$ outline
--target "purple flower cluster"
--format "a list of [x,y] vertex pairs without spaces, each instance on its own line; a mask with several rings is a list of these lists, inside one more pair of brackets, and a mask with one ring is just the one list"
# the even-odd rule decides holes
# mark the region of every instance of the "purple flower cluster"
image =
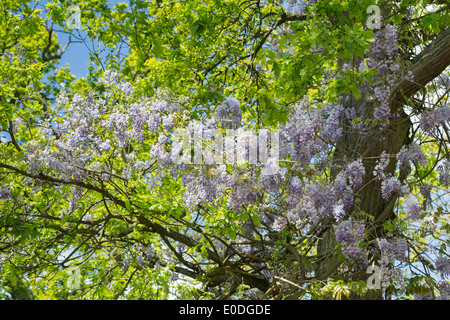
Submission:
[[330,190],[329,186],[323,183],[319,182],[314,182],[306,186],[305,193],[303,197],[303,208],[305,216],[328,217],[333,217],[333,210],[337,200],[338,200],[334,191],[335,190]]
[[80,187],[72,187],[72,193],[71,197],[69,201],[68,211],[71,212],[72,212],[78,208],[79,206],[78,202],[81,200],[83,193],[83,189]]
[[360,242],[364,239],[365,235],[365,230],[363,221],[353,221],[350,219],[342,222],[335,226],[335,231],[336,239],[339,243],[348,242]]
[[285,5],[286,7],[286,11],[291,14],[301,15],[305,13],[305,10],[307,6],[311,6],[312,4],[317,3],[317,0],[279,0],[278,3],[280,5]]
[[427,164],[427,156],[423,153],[421,148],[418,144],[414,143],[406,147],[404,145],[397,155],[397,161],[398,159],[400,165],[403,169],[408,170],[411,168],[410,164],[410,160],[411,161],[420,165],[421,166],[426,166]]
[[418,220],[420,217],[420,208],[419,203],[416,197],[411,194],[411,195],[408,196],[405,201],[406,209],[410,217],[413,221]]
[[394,176],[382,181],[381,190],[383,198],[387,200],[394,192],[400,192],[401,190],[401,183],[398,179],[398,178]]
[[55,175],[65,179],[80,179],[85,173],[78,167],[84,167],[89,153],[89,146],[95,139],[89,124],[93,121],[95,112],[90,112],[93,105],[82,99],[82,104],[76,106],[72,104],[69,106],[71,114],[62,124],[51,129],[60,134],[61,138],[56,140],[53,136],[48,134],[49,126],[44,123],[41,129],[41,135],[56,147],[52,149],[39,146],[35,141],[31,141],[24,145],[25,155],[24,159],[27,163],[32,174],[36,174],[40,170],[54,170]]
[[390,158],[388,154],[384,151],[383,151],[374,169],[374,171],[373,173],[376,179],[378,180],[382,180],[386,179],[385,169],[386,169],[389,164],[390,160]]
[[291,156],[292,160],[305,164],[309,163],[313,155],[311,148],[315,140],[315,135],[314,126],[312,122],[305,120],[301,126],[301,121],[296,123],[291,122],[281,126],[280,135],[280,156],[284,158]]
[[344,218],[346,213],[345,214],[344,206],[340,201],[338,204],[334,206],[333,211],[333,215],[336,220],[338,222]]
[[405,238],[397,238],[389,241],[384,238],[378,240],[379,247],[382,255],[382,260],[384,261],[393,263],[395,260],[406,261],[408,249],[408,244]]
[[389,121],[389,120],[391,117],[391,113],[389,105],[387,102],[383,102],[379,107],[375,108],[374,113],[374,118],[378,120],[382,120]]
[[427,294],[418,294],[414,295],[414,300],[434,300],[434,297],[432,293],[431,292]]
[[441,126],[449,122],[450,122],[450,107],[446,106],[447,107],[442,107],[430,110],[428,109],[422,112],[420,120],[420,126],[422,130],[430,134],[435,134],[437,131],[437,127]]
[[4,200],[9,198],[11,193],[10,189],[2,186],[0,186],[0,200]]
[[328,114],[323,117],[326,118],[321,129],[320,133],[320,137],[326,141],[334,143],[341,137],[342,133],[342,128],[340,125],[340,120],[341,116],[345,114],[344,112],[345,110],[342,105],[325,104],[321,109]]
[[174,124],[173,118],[171,114],[169,114],[167,115],[162,117],[162,123],[163,127],[167,130],[169,130],[173,128]]
[[260,194],[257,190],[252,182],[248,181],[242,181],[240,182],[236,182],[234,187],[231,191],[228,196],[227,203],[228,208],[237,212],[244,206],[254,203],[260,198]]
[[370,50],[369,56],[375,59],[381,60],[386,59],[392,59],[398,51],[398,27],[393,25],[388,24],[382,29],[376,32],[375,36],[375,40],[373,45]]
[[299,177],[297,176],[293,176],[290,183],[290,191],[295,194],[301,194],[303,185]]
[[438,167],[440,183],[446,187],[450,186],[450,161],[446,160],[444,160]]
[[337,242],[342,245],[341,251],[344,256],[348,259],[360,260],[364,261],[367,257],[367,253],[360,248],[359,243],[364,240],[365,234],[365,230],[364,223],[361,221],[344,220],[335,226],[334,230]]
[[233,128],[237,128],[241,124],[242,116],[242,112],[238,101],[233,97],[229,97],[224,101],[223,101],[221,105],[217,108],[215,116],[217,122],[221,123],[222,128],[226,128],[230,129]]
[[132,96],[134,93],[134,88],[132,84],[128,82],[124,83],[121,83],[120,85],[120,89],[124,95],[125,94],[127,96]]
[[[383,120],[378,124],[383,128],[386,124],[382,121],[388,122],[392,117],[392,116],[389,104],[389,99],[392,89],[395,85],[400,77],[400,66],[396,63],[394,58],[398,51],[398,26],[386,25],[385,27],[375,33],[374,40],[366,58],[362,61],[359,67],[359,71],[361,72],[367,69],[375,68],[378,74],[377,76],[373,77],[374,86],[364,83],[373,90],[376,101],[380,104],[374,109],[374,118],[378,120]],[[410,74],[408,78],[412,78]]]
[[125,148],[130,141],[131,135],[128,130],[129,120],[129,115],[127,114],[116,111],[109,116],[109,129],[114,131],[116,138],[116,142],[120,148]]
[[441,277],[442,278],[446,278],[450,276],[450,258],[446,258],[441,256],[439,256],[436,261],[435,264],[436,270],[440,273]]
[[99,82],[104,84],[109,87],[114,86],[116,83],[118,79],[119,74],[115,71],[110,70],[106,70],[103,75],[103,76],[99,81]]
[[449,88],[450,86],[450,79],[449,75],[445,72],[443,72],[437,79],[437,80],[436,84],[445,88]]
[[104,141],[99,143],[98,146],[101,153],[103,153],[109,151],[111,147],[111,144],[109,139],[108,139]]
[[70,100],[65,91],[62,91],[58,96],[56,100],[57,104],[61,106],[65,106]]
[[420,194],[426,199],[431,200],[431,189],[432,189],[430,185],[420,185]]
[[274,231],[279,232],[283,231],[286,227],[288,222],[286,218],[282,216],[277,216],[273,224],[273,227]]
[[347,171],[343,171],[338,174],[335,180],[332,185],[332,190],[334,191],[333,193],[337,195],[344,207],[344,209],[349,209],[352,205],[354,200],[353,191],[351,187],[347,182],[347,178],[345,172]]
[[355,190],[360,187],[362,186],[363,181],[365,174],[365,168],[363,164],[361,159],[354,161],[348,165],[345,171],[345,174],[348,179],[349,183],[350,186]]
[[301,15],[305,13],[306,5],[307,5],[307,1],[301,0],[287,0],[288,4],[286,8],[286,12],[290,14],[299,15]]
[[149,117],[147,122],[149,131],[151,132],[155,132],[159,129],[161,122],[160,115],[157,113],[152,113]]
[[194,171],[187,175],[184,175],[182,180],[186,190],[183,195],[183,199],[185,202],[187,208],[191,209],[201,203],[201,202],[206,203],[213,204],[218,197],[219,193],[219,189],[217,184],[217,180],[213,177],[207,178],[203,172],[198,172]]
[[450,300],[450,283],[446,282],[444,282],[439,285],[439,291],[442,299],[445,300]]
[[406,281],[403,273],[401,269],[396,269],[392,270],[392,276],[391,274],[392,280],[400,291],[404,291],[408,285]]
[[160,134],[158,137],[158,141],[152,147],[150,151],[150,157],[156,159],[160,165],[164,167],[168,167],[169,165],[173,164],[172,157],[170,152],[166,150],[167,136],[164,135],[166,134]]
[[387,101],[389,98],[390,94],[390,90],[388,87],[384,86],[382,87],[377,87],[374,89],[374,93],[377,100],[382,103]]
[[144,129],[147,123],[150,113],[142,102],[138,103],[133,103],[130,107],[128,114],[131,118],[132,124],[131,136],[142,142],[143,140],[143,135]]

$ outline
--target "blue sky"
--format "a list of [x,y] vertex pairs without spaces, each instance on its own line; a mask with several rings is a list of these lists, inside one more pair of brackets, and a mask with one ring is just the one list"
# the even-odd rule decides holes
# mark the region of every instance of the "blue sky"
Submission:
[[[69,45],[59,61],[57,67],[63,67],[68,64],[73,75],[77,77],[86,77],[88,72],[87,68],[90,60],[89,51],[86,45],[92,46],[91,39],[87,38],[86,34],[83,30],[83,25],[81,25],[81,29],[79,30],[74,29],[72,33],[72,41],[77,40],[80,36],[88,41],[86,44],[79,42],[72,43]],[[70,34],[68,32],[64,32],[62,26],[54,25],[53,28],[58,37],[58,41],[62,48],[68,42]],[[129,6],[129,0],[113,0],[111,1],[105,1],[111,8],[119,3],[127,3]],[[48,0],[39,1],[38,8],[44,10]],[[81,16],[83,16],[83,12],[81,10]],[[97,46],[98,42],[93,43]]]
[[[66,50],[59,61],[58,67],[63,67],[68,64],[73,75],[77,77],[86,77],[88,69],[87,68],[90,60],[89,57],[89,52],[83,43],[71,43]],[[69,38],[69,35],[62,33],[58,33],[58,37],[59,43],[63,46],[66,44]]]

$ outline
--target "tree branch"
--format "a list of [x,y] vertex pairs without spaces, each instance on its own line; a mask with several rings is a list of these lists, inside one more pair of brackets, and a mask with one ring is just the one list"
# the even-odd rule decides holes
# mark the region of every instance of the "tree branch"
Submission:
[[450,64],[450,27],[432,41],[414,60],[410,70],[414,76],[414,81],[403,79],[392,92],[390,98],[390,102],[393,109],[402,107],[405,102],[405,97],[409,98],[431,81],[442,73]]

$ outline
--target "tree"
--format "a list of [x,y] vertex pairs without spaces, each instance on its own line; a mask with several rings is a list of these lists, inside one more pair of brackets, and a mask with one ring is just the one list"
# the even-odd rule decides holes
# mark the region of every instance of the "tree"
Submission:
[[[2,3],[1,54],[1,126],[6,134],[0,145],[0,239],[2,298],[7,299],[162,299],[173,298],[218,299],[335,299],[448,298],[450,273],[448,204],[450,173],[449,133],[450,45],[448,1],[411,0],[391,1],[243,1],[237,0],[173,1],[131,1],[110,6],[101,1],[87,0],[74,2],[38,4],[13,1]],[[68,67],[56,67],[69,45],[84,45],[91,51],[88,77],[75,80]],[[81,10],[81,31],[67,26],[72,4]],[[57,37],[62,31],[72,35],[63,47]]]

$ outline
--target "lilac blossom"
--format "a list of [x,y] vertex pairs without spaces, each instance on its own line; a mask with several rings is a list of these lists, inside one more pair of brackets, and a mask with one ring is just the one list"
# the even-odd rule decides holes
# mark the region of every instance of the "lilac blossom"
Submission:
[[449,75],[445,72],[443,72],[437,79],[437,80],[436,84],[445,88],[449,88],[450,86],[450,79]]
[[318,182],[307,185],[304,197],[305,204],[304,209],[307,209],[307,214],[320,215],[318,216],[329,217],[333,216],[333,208],[336,202],[337,198],[335,192],[329,189],[325,184]]
[[106,70],[103,75],[103,76],[99,81],[99,82],[104,84],[109,87],[114,86],[118,78],[118,73],[115,71],[110,70]]
[[9,198],[11,193],[10,189],[7,188],[3,186],[0,186],[0,200],[4,200]]
[[302,183],[299,177],[298,176],[294,176],[291,180],[290,187],[291,192],[296,194],[300,194],[302,190]]
[[168,114],[170,115],[164,116],[162,118],[162,123],[164,128],[168,129],[168,130],[173,128],[174,124],[172,115]]
[[442,282],[439,286],[439,291],[442,299],[445,300],[450,300],[450,283],[446,282]]
[[381,190],[383,198],[387,200],[394,192],[400,192],[401,190],[401,184],[397,177],[394,176],[382,181]]
[[377,119],[388,121],[390,119],[391,115],[390,109],[388,103],[384,102],[378,107],[374,110],[374,118]]
[[170,152],[166,151],[164,144],[165,143],[159,142],[163,139],[160,139],[157,143],[153,145],[150,151],[150,156],[155,159],[164,167],[166,167],[173,163],[172,158]]
[[106,141],[101,142],[99,145],[100,152],[102,152],[102,153],[110,150],[111,147],[110,140],[106,140]]
[[376,32],[375,36],[375,40],[369,52],[369,56],[378,59],[389,59],[394,57],[398,50],[398,26],[388,24],[382,29]]
[[431,200],[431,186],[429,185],[420,185],[420,192],[422,196],[426,199]]
[[450,121],[450,107],[446,106],[435,109],[431,110],[427,109],[421,113],[420,124],[421,129],[426,132],[431,134],[435,134],[438,127],[444,125]]
[[349,209],[353,204],[354,199],[352,187],[347,183],[347,178],[345,172],[340,172],[337,176],[334,182],[333,183],[333,189],[335,193],[340,199],[344,207],[344,209]]
[[450,186],[450,161],[446,160],[444,160],[438,167],[439,177],[440,183],[446,187]]
[[242,207],[256,202],[260,196],[254,185],[251,184],[251,182],[238,182],[235,188],[234,187],[228,196],[227,203],[229,209],[239,212]]
[[349,183],[349,184],[354,190],[362,186],[363,181],[365,174],[365,168],[363,164],[361,159],[354,161],[348,165],[346,169],[346,173],[345,173],[348,179]]
[[132,96],[134,93],[134,88],[132,84],[128,82],[120,84],[120,90],[127,96]]
[[333,215],[336,220],[338,222],[344,218],[346,213],[345,214],[344,205],[342,203],[338,203],[338,204],[334,206],[333,211]]
[[441,277],[442,278],[446,278],[450,276],[450,258],[446,258],[442,256],[439,256],[436,261],[435,264],[436,270],[440,273]]
[[386,179],[385,169],[386,169],[389,164],[390,160],[390,158],[388,154],[384,151],[383,151],[381,155],[379,160],[378,160],[373,173],[376,179],[378,180],[382,180]]
[[287,220],[285,217],[281,216],[277,216],[273,224],[273,228],[276,232],[280,232],[284,230],[286,228],[287,224]]
[[406,261],[407,258],[408,246],[406,239],[402,238],[396,238],[389,241],[383,237],[382,239],[378,239],[378,243],[381,253],[381,261],[384,266],[386,266],[390,263],[394,263],[397,260],[402,261]]
[[418,144],[414,143],[407,147],[403,146],[397,155],[397,158],[401,167],[404,169],[409,170],[411,167],[409,161],[419,164],[421,166],[426,166],[427,164],[427,158],[422,151],[421,147]]
[[420,217],[420,208],[419,203],[416,197],[412,195],[409,195],[406,199],[405,201],[406,209],[409,215],[412,220],[418,220]]
[[82,103],[83,102],[83,98],[77,93],[76,93],[73,98],[72,101],[72,102],[74,105],[78,105]]
[[68,94],[64,91],[62,91],[58,96],[56,100],[57,104],[63,106],[65,106],[70,100],[67,95]]
[[431,293],[424,294],[420,294],[414,295],[414,300],[434,300],[434,297],[432,293],[430,292]]
[[229,97],[224,101],[223,101],[221,105],[217,108],[215,116],[217,121],[220,122],[223,128],[236,128],[240,125],[242,118],[242,114],[241,109],[237,100],[233,97]]
[[386,102],[389,98],[390,93],[390,89],[387,87],[376,87],[374,90],[375,96],[378,101],[382,103]]
[[360,242],[365,238],[364,223],[358,220],[353,222],[350,218],[349,220],[345,220],[341,222],[335,226],[335,231],[336,239],[339,243],[350,242]]
[[132,135],[137,138],[141,138],[138,140],[142,141],[142,139],[141,134],[142,134],[147,123],[147,121],[150,115],[149,111],[145,107],[142,102],[140,103],[133,103],[130,108],[128,112],[129,117],[131,118],[132,126]]
[[150,115],[147,124],[148,124],[148,128],[150,132],[155,132],[159,129],[161,122],[161,121],[160,117],[158,113],[154,113]]
[[407,252],[408,250],[408,244],[406,239],[402,238],[398,238],[393,241],[393,247],[392,249],[395,257],[400,260],[403,261],[405,261]]
[[335,226],[334,230],[337,242],[342,245],[341,250],[343,255],[348,259],[352,259],[365,261],[367,258],[367,253],[359,247],[359,243],[364,240],[365,232],[364,223],[361,221],[344,220]]
[[[329,114],[324,124],[320,133],[322,138],[333,143],[337,141],[342,134],[342,129],[340,126],[340,118],[344,113],[344,109],[342,105],[331,105],[329,104],[322,107],[325,111],[330,108]],[[315,126],[311,124],[312,128]]]
[[218,195],[217,184],[215,180],[210,178],[205,177],[203,173],[199,173],[197,177],[194,173],[184,177],[183,182],[184,187],[185,186],[186,190],[183,195],[183,199],[185,202],[187,208],[191,209],[196,206],[202,202],[209,203],[213,203],[217,199]]

